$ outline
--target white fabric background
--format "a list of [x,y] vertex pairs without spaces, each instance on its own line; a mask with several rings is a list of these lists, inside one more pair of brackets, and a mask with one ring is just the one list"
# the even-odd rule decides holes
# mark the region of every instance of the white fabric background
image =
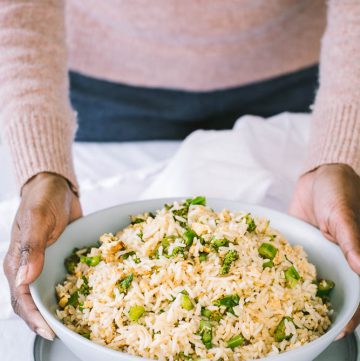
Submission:
[[[241,200],[245,202],[260,204],[286,211],[296,180],[301,171],[306,151],[310,120],[308,115],[284,113],[267,120],[258,117],[246,116],[238,120],[232,131],[196,131],[181,144],[177,142],[149,142],[114,144],[75,143],[74,157],[81,189],[81,198],[85,214],[122,202],[145,198],[197,195]],[[1,361],[32,361],[31,346],[34,336],[11,310],[6,282],[1,268],[0,273],[0,339]],[[8,167],[8,157],[3,148],[0,148],[0,160],[2,167],[0,182],[0,263],[5,255],[9,239],[11,223],[15,213],[18,202]]]

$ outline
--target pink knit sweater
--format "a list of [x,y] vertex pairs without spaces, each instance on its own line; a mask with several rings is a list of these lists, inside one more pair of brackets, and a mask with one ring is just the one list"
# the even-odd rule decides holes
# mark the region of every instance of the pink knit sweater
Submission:
[[13,158],[17,180],[20,187],[35,174],[45,171],[60,174],[77,187],[71,152],[71,148],[76,127],[76,116],[69,103],[67,68],[92,76],[135,85],[203,91],[237,86],[295,71],[320,61],[320,85],[314,106],[311,138],[305,171],[326,163],[347,163],[360,173],[360,0],[329,0],[327,7],[324,0],[159,0],[155,1],[137,0],[126,1],[68,0],[65,7],[62,0],[0,0],[0,120],[3,137],[8,145]]

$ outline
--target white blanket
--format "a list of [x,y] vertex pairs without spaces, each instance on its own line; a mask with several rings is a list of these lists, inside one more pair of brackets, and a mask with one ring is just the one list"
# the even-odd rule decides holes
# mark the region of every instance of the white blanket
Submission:
[[[113,144],[90,144],[79,143],[75,145],[75,163],[81,188],[82,202],[85,214],[122,202],[143,198],[147,198],[198,195],[241,200],[247,202],[260,204],[286,211],[296,179],[300,173],[305,154],[310,120],[308,115],[284,113],[267,120],[258,117],[246,116],[240,119],[232,131],[196,131],[179,146],[179,142],[148,142]],[[33,336],[22,321],[15,316],[11,310],[6,282],[1,267],[0,272],[0,339],[1,361],[32,361],[30,349]],[[0,263],[7,248],[10,235],[10,226],[19,202],[7,170],[0,180]],[[4,150],[0,148],[0,162],[9,163]]]

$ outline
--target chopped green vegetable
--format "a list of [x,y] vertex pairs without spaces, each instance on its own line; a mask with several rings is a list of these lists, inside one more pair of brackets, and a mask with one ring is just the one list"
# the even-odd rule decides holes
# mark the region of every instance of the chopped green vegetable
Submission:
[[227,344],[229,348],[233,349],[239,346],[241,346],[243,345],[245,341],[244,337],[240,334],[240,335],[235,336],[228,340]]
[[86,263],[89,266],[95,266],[99,264],[101,260],[101,257],[99,256],[88,257],[86,256],[82,256],[81,255],[80,260],[82,263]]
[[286,328],[285,321],[294,323],[291,317],[283,317],[283,318],[278,325],[275,330],[274,336],[275,340],[275,341],[280,342],[284,340],[289,340],[293,336],[292,334],[286,335]]
[[194,307],[194,306],[190,298],[187,294],[183,294],[181,303],[181,307],[189,311],[193,309]]
[[197,236],[195,232],[193,230],[189,229],[184,233],[185,242],[186,246],[190,247],[193,243],[194,238]]
[[178,354],[178,358],[176,358],[180,361],[191,361],[193,360],[192,356],[188,355],[184,355],[186,354],[183,352],[181,352]]
[[236,261],[239,257],[237,251],[233,250],[231,250],[227,252],[224,258],[222,266],[220,272],[221,275],[225,275],[225,274],[229,273],[230,268],[232,263]]
[[206,198],[202,196],[198,196],[196,197],[195,197],[191,199],[187,199],[186,202],[190,205],[201,205],[205,206],[206,204]]
[[256,225],[254,219],[249,215],[251,214],[247,214],[245,217],[246,223],[248,226],[247,230],[248,232],[252,232],[256,229]]
[[203,307],[201,309],[201,316],[207,318],[212,321],[217,321],[218,323],[222,317],[221,313],[218,311],[211,311]]
[[172,252],[171,257],[173,257],[179,254],[183,255],[184,253],[184,247],[178,246],[176,248],[175,246]]
[[83,283],[79,289],[79,293],[85,295],[85,296],[89,295],[91,291],[91,287],[89,287],[87,278],[84,276],[82,276],[83,282]]
[[146,220],[145,219],[133,217],[131,223],[132,225],[142,223]]
[[125,260],[129,258],[129,257],[134,255],[137,254],[133,251],[131,251],[122,255],[123,259],[125,259]]
[[258,250],[260,256],[265,259],[273,260],[275,257],[278,251],[278,249],[271,244],[269,243],[262,243]]
[[271,268],[275,266],[274,265],[273,261],[266,261],[268,262],[264,262],[262,266],[263,266],[263,269],[267,268]]
[[90,340],[91,333],[89,332],[82,332],[84,333],[80,333],[80,335]]
[[234,314],[233,307],[237,306],[239,304],[240,298],[237,294],[233,294],[235,295],[227,295],[213,302],[214,305],[219,307],[221,306],[225,306],[227,312]]
[[205,317],[209,319],[210,319],[212,312],[209,310],[203,307],[201,309],[201,316]]
[[117,287],[118,288],[120,293],[124,293],[126,294],[130,287],[133,280],[133,275],[131,272],[129,275],[124,278],[120,281],[118,282]]
[[146,309],[142,306],[137,305],[133,306],[132,306],[129,311],[129,316],[130,320],[134,321],[138,321],[140,317],[144,314],[145,310]]
[[[130,251],[130,252],[123,254],[122,258],[123,257],[124,260],[125,258],[125,260],[129,258],[129,257],[136,256],[136,253],[134,251]],[[141,262],[141,261],[138,257],[134,257],[133,259],[136,264],[137,262],[137,264]]]
[[141,229],[137,235],[143,242],[143,232]]
[[209,253],[204,252],[200,252],[199,254],[199,258],[200,262],[202,262],[206,261],[208,254]]
[[72,293],[68,301],[68,305],[70,305],[76,308],[77,307],[79,303],[78,298],[79,300],[79,293],[78,291],[74,291],[76,292]]
[[164,250],[168,248],[170,245],[170,239],[168,238],[163,238],[161,242],[162,246]]
[[211,245],[217,252],[220,247],[227,247],[229,244],[229,240],[225,239],[214,239],[211,241]]
[[64,265],[68,273],[73,274],[75,270],[75,268],[80,261],[80,257],[75,253],[79,250],[78,248],[74,248],[72,254],[66,258],[65,257]]
[[294,288],[297,284],[298,282],[301,278],[299,274],[293,265],[285,271],[285,278],[287,281],[288,285],[290,288]]
[[318,287],[316,295],[323,298],[326,297],[328,297],[335,286],[335,284],[334,282],[330,280],[321,279],[317,281],[317,287]]
[[201,335],[203,344],[204,344],[207,349],[210,349],[212,346],[212,327],[210,321],[204,320],[200,320],[199,334]]

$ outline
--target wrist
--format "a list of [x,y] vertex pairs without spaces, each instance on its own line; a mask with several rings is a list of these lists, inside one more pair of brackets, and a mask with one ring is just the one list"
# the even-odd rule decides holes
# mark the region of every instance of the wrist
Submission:
[[344,163],[327,163],[321,165],[302,174],[302,176],[305,176],[309,174],[321,174],[325,172],[332,171],[339,171],[343,173],[355,173],[354,169],[349,165]]
[[73,192],[72,188],[69,181],[67,179],[60,175],[54,173],[46,172],[42,172],[37,174],[31,178],[26,182],[22,188],[21,192],[21,196],[22,196],[33,189],[35,187],[40,187],[44,185],[50,184],[55,185],[57,189],[62,190],[69,190]]

